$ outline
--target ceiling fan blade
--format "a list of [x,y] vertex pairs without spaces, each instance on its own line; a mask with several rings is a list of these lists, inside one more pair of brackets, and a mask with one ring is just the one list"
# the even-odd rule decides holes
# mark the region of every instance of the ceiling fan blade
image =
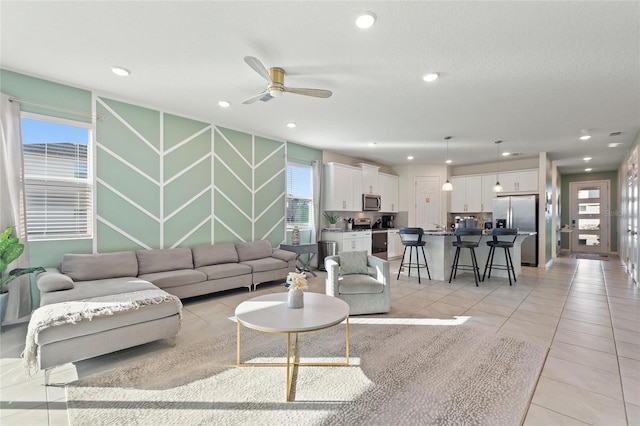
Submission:
[[255,102],[263,97],[269,93],[268,90],[263,91],[247,99],[242,102],[244,104],[250,104]]
[[332,92],[328,90],[321,89],[301,88],[297,88],[283,87],[283,91],[296,94],[316,97],[323,98],[327,98],[332,96]]
[[273,83],[269,74],[267,70],[261,62],[257,58],[250,56],[245,56],[244,61],[254,70],[260,75],[268,81],[268,82]]

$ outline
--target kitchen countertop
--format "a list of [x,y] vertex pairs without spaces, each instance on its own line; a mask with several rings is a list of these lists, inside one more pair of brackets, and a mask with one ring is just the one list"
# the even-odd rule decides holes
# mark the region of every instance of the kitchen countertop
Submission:
[[[429,230],[425,230],[423,235],[428,236],[455,236],[454,232],[449,231]],[[516,234],[519,236],[527,236],[536,235],[536,232],[528,232],[520,231]],[[484,236],[492,236],[492,230],[486,230],[481,234]]]
[[323,228],[322,231],[333,232],[360,232],[369,231],[375,233],[387,232],[389,230],[394,230],[398,228],[386,228],[382,229],[378,228],[374,229],[369,228],[367,229],[353,229],[331,228]]

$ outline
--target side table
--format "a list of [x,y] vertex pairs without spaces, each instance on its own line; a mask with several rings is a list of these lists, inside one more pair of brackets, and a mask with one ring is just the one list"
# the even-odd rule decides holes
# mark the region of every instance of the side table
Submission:
[[[308,272],[316,278],[316,274],[310,270],[310,261],[314,258],[317,251],[317,244],[312,243],[308,244],[291,245],[281,244],[279,248],[285,250],[293,252],[297,254],[296,261],[296,266],[299,272]],[[305,259],[300,257],[305,254],[309,255],[307,259]]]

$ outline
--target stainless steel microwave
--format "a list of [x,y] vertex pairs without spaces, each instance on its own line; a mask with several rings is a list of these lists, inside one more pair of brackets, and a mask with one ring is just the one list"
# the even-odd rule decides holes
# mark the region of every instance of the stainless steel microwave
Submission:
[[381,196],[373,194],[363,194],[362,199],[363,200],[362,207],[362,211],[381,211]]

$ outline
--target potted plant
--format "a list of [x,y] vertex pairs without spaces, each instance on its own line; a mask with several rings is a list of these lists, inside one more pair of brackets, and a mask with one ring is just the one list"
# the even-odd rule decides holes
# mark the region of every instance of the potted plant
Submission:
[[43,272],[46,270],[42,267],[16,268],[7,272],[8,265],[19,257],[24,252],[24,244],[20,243],[18,238],[11,236],[14,230],[15,226],[8,226],[0,235],[0,326],[4,318],[8,296],[9,285],[13,280],[21,276],[37,272]]
[[324,217],[327,221],[329,223],[329,227],[331,228],[335,228],[337,223],[341,218],[340,216],[335,215],[331,215],[327,212],[325,211],[324,213]]

